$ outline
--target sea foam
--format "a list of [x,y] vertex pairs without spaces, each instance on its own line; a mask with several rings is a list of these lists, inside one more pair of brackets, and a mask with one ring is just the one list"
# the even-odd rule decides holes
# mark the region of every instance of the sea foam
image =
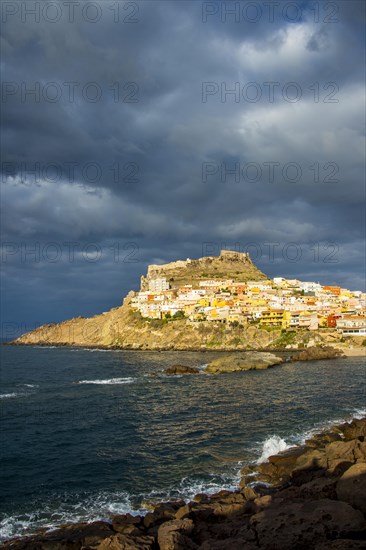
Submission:
[[20,397],[24,394],[19,393],[11,392],[13,393],[0,394],[0,399],[9,399],[19,397]]
[[115,385],[128,384],[133,383],[136,379],[132,377],[127,377],[125,378],[118,378],[106,379],[84,380],[78,381],[78,384],[87,384],[106,385]]
[[290,448],[290,445],[287,444],[285,440],[280,437],[275,435],[269,437],[264,441],[263,445],[262,454],[258,460],[258,464],[264,462],[271,456]]

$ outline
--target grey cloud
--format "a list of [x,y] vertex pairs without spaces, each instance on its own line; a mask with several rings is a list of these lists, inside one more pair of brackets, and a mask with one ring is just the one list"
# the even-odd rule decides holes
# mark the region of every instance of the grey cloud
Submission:
[[[288,274],[305,277],[331,277],[355,286],[362,283],[363,264],[360,252],[364,231],[364,105],[363,78],[364,3],[339,1],[339,23],[325,23],[323,11],[317,24],[307,4],[300,22],[292,23],[281,17],[282,1],[273,23],[264,17],[257,23],[222,21],[220,13],[202,22],[202,2],[139,2],[138,22],[130,25],[113,23],[111,10],[96,24],[88,24],[79,17],[71,24],[64,20],[54,24],[10,19],[3,32],[3,80],[17,85],[56,82],[63,92],[60,102],[33,101],[31,95],[22,103],[19,92],[3,100],[3,161],[10,162],[15,171],[11,178],[3,162],[3,235],[7,242],[31,244],[75,240],[84,243],[95,242],[105,251],[117,241],[123,246],[134,241],[139,249],[139,261],[131,264],[111,262],[108,255],[90,267],[91,263],[59,261],[58,268],[44,261],[39,268],[10,256],[4,267],[8,315],[31,318],[36,295],[46,294],[54,299],[52,308],[42,305],[41,320],[47,321],[51,309],[60,311],[58,319],[83,312],[93,313],[113,304],[136,283],[149,262],[201,256],[203,242],[228,244],[296,241],[309,248],[314,241],[339,243],[339,263],[328,272],[306,257],[293,264],[281,256],[271,263],[263,254],[257,263],[271,275]],[[43,166],[54,163],[61,168],[61,176],[54,182],[42,179],[33,185],[21,184],[21,163],[31,169],[37,161]],[[273,183],[267,180],[263,162],[298,163],[304,173],[298,183],[285,182],[279,170]],[[220,166],[251,163],[261,165],[264,174],[258,182],[221,177]],[[219,91],[202,103],[202,82],[213,82],[230,90],[239,81],[241,101],[235,102],[232,94],[222,103]],[[123,85],[131,81],[138,86],[138,102],[116,101],[111,86],[118,81],[124,95]],[[242,89],[249,81],[262,84],[263,98],[256,103],[243,99]],[[102,97],[94,103],[85,100],[80,90],[92,81],[102,88]],[[296,82],[304,96],[297,102],[286,101],[281,90],[288,82]],[[82,169],[90,162],[100,166],[101,175],[95,182],[86,179]],[[94,306],[88,303],[100,277],[111,282],[109,289],[99,293]],[[338,182],[323,182],[332,169],[323,167],[330,161],[339,165]],[[263,82],[279,82],[274,103],[269,102]],[[68,100],[64,82],[78,81],[74,103]],[[201,168],[206,161],[219,169],[204,182]],[[69,181],[68,162],[77,162],[74,181]],[[127,177],[132,163],[137,169],[136,181]],[[319,163],[320,181],[314,182],[314,163]],[[314,85],[319,82],[319,102],[314,102]],[[338,103],[323,102],[332,91]],[[117,163],[122,173],[116,182],[113,171]],[[337,87],[323,87],[332,82]]]

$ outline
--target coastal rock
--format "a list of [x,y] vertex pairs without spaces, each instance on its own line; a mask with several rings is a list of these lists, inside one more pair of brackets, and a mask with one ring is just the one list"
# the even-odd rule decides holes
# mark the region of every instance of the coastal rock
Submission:
[[344,355],[341,349],[334,348],[331,346],[312,346],[304,350],[299,352],[292,355],[291,360],[294,361],[311,361],[315,360],[328,359],[340,357]]
[[174,365],[170,367],[169,367],[165,370],[165,374],[170,375],[178,375],[195,374],[199,374],[199,371],[200,372],[198,368],[181,365]]
[[[307,447],[303,446],[298,447],[294,447],[286,450],[268,458],[268,462],[273,465],[276,469],[274,478],[275,477],[278,481],[281,480],[289,479],[293,470],[300,465],[307,453]],[[264,463],[260,469],[262,470],[265,468]]]
[[184,501],[179,501],[175,502],[170,502],[162,503],[155,505],[153,511],[147,513],[143,519],[143,524],[145,528],[149,529],[154,526],[161,524],[165,521],[170,520],[174,518],[177,511],[184,505]]
[[126,514],[122,515],[116,515],[111,518],[112,527],[114,531],[122,533],[129,534],[133,533],[135,534],[139,534],[138,526],[140,526],[142,521],[142,517],[138,515],[139,516],[133,516],[130,514]]
[[356,446],[354,451],[355,457],[357,462],[366,462],[366,441],[362,441],[364,442],[358,442]]
[[354,419],[349,423],[345,423],[339,426],[346,440],[354,439],[358,439],[361,441],[366,441],[366,424],[363,420],[359,419]]
[[337,500],[336,487],[337,479],[322,477],[320,478],[316,478],[299,486],[295,486],[293,485],[285,489],[281,490],[280,494],[281,498],[288,500],[297,499],[311,500],[328,499]]
[[335,537],[348,532],[361,532],[365,527],[365,520],[362,514],[344,502],[335,501],[327,499],[299,502],[280,502],[275,506],[269,507],[251,517],[251,524],[257,533],[260,548],[265,550],[307,550],[313,547],[314,541],[320,542],[326,540],[329,532]]
[[12,550],[63,550],[67,548],[73,549],[90,548],[98,547],[103,541],[115,535],[110,525],[105,522],[99,521],[88,524],[84,523],[68,525],[40,535],[35,535],[12,541],[6,542],[4,546]]
[[[121,534],[118,534],[105,539],[97,545],[86,547],[90,550],[152,550],[154,547],[154,537],[148,536],[129,537]],[[87,550],[84,546],[82,550]]]
[[165,522],[158,530],[158,542],[160,550],[194,550],[199,547],[187,536],[192,533],[194,526],[192,519],[184,519],[182,520],[176,519],[174,520]]
[[314,550],[366,550],[366,541],[349,539],[342,539],[344,538],[332,541],[328,541],[315,546]]
[[307,447],[311,447],[315,448],[324,447],[329,443],[336,441],[342,441],[342,437],[339,433],[329,432],[324,432],[320,434],[317,434],[306,440],[305,439],[305,444]]
[[347,441],[338,441],[328,444],[325,448],[328,469],[333,472],[337,468],[344,462],[348,463],[349,465],[353,464],[356,460],[355,454],[355,450],[357,446],[358,440],[353,440]]
[[295,470],[299,471],[300,470],[308,470],[325,469],[327,466],[327,459],[326,454],[324,451],[317,449],[313,449],[301,455],[296,459],[296,465]]
[[221,357],[208,364],[205,372],[213,374],[222,373],[251,370],[265,369],[282,363],[283,359],[271,353],[265,352],[242,352],[240,353],[235,353]]
[[249,542],[245,539],[241,538],[238,536],[234,538],[228,538],[224,540],[213,540],[211,539],[204,542],[199,548],[201,550],[257,550],[258,546],[253,542]]
[[345,472],[337,483],[336,491],[339,500],[347,502],[352,506],[360,510],[366,515],[366,463],[358,463],[353,465]]

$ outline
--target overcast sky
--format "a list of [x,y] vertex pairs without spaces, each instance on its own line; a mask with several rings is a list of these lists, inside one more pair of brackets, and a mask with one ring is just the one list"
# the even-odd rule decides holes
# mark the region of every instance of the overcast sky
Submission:
[[232,2],[166,1],[40,2],[2,1],[2,232],[2,322],[32,325],[102,312],[119,304],[129,289],[137,289],[148,264],[218,254],[220,247],[247,251],[268,276],[285,276],[360,289],[364,287],[365,180],[364,159],[364,45],[365,5],[364,1],[308,2]]

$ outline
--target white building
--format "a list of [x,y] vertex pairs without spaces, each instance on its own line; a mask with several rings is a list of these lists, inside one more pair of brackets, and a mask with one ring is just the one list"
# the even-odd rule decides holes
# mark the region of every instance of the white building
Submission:
[[149,280],[149,291],[152,292],[162,292],[166,290],[169,290],[170,286],[170,285],[166,278],[162,277],[163,278],[158,278]]
[[362,316],[355,316],[344,316],[343,318],[337,319],[336,325],[338,330],[344,335],[349,336],[366,336],[366,318]]
[[319,292],[322,290],[322,286],[318,283],[312,282],[301,282],[299,286],[301,287],[299,288],[305,292]]

